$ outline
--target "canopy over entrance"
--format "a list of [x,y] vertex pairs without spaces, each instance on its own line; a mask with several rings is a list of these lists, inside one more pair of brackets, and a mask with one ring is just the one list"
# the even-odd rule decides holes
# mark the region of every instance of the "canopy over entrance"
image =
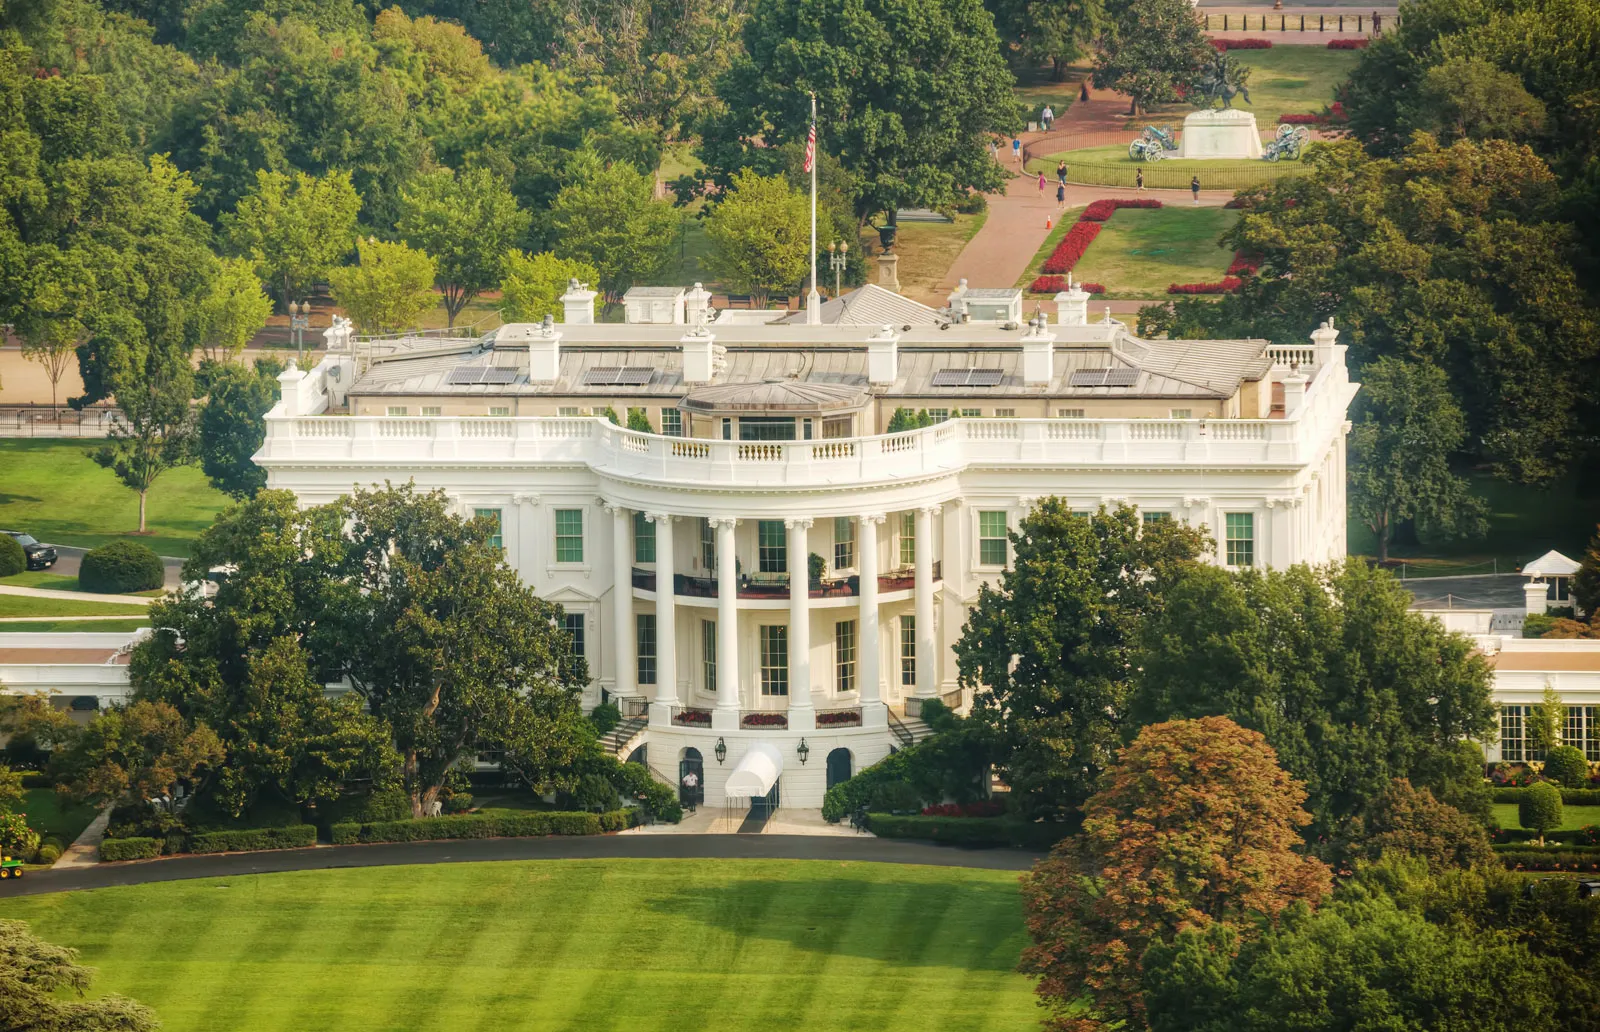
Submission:
[[737,762],[730,773],[726,784],[725,793],[728,797],[758,798],[767,796],[777,782],[783,767],[782,755],[777,747],[767,742],[758,741],[751,744],[749,748]]

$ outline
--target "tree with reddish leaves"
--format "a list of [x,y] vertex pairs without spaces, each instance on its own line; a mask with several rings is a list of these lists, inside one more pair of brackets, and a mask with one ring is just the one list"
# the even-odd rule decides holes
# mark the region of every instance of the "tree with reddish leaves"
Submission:
[[1148,725],[1102,777],[1099,791],[1086,803],[1083,831],[1059,845],[1022,880],[1027,928],[1033,942],[1024,952],[1020,969],[1038,978],[1037,992],[1053,1010],[1047,1026],[1067,1032],[1146,1027],[1140,995],[1141,958],[1150,945],[1169,942],[1181,931],[1229,921],[1245,935],[1298,900],[1315,905],[1331,890],[1331,873],[1321,862],[1303,855],[1300,829],[1312,819],[1302,807],[1306,790],[1278,766],[1275,753],[1262,736],[1220,716]]

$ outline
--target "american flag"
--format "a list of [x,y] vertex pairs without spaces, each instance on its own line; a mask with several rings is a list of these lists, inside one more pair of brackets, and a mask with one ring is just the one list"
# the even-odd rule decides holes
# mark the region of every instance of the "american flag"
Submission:
[[803,171],[807,173],[811,172],[814,164],[816,149],[816,125],[813,120],[810,125],[806,145]]

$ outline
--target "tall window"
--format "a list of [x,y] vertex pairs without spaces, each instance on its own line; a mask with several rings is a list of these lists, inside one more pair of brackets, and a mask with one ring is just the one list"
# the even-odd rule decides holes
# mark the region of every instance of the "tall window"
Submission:
[[475,517],[490,520],[493,524],[493,529],[488,539],[488,543],[495,548],[503,548],[502,524],[502,514],[499,508],[476,508],[474,511]]
[[856,639],[857,625],[854,619],[836,622],[835,638],[836,690],[840,693],[854,692],[857,687],[857,643]]
[[657,653],[656,618],[654,614],[636,614],[637,680],[639,684],[657,684]]
[[635,559],[636,563],[654,563],[656,559],[656,525],[649,521],[644,513],[635,511],[633,515]]
[[717,687],[717,624],[712,620],[701,620],[702,665],[705,688],[706,692],[715,694]]
[[570,649],[567,660],[575,670],[577,662],[586,659],[586,625],[585,614],[576,612],[565,612],[563,618],[563,626],[569,637]]
[[1253,565],[1254,555],[1254,518],[1252,513],[1226,513],[1225,520],[1226,564],[1233,567],[1248,567]]
[[850,568],[855,565],[854,521],[848,517],[835,517],[834,522],[834,545],[833,568],[837,570]]
[[945,421],[950,418],[950,410],[947,408],[929,408],[928,412],[932,421],[936,423]]
[[1005,566],[1007,558],[1007,514],[1003,511],[979,511],[978,516],[979,540],[979,564],[987,566]]
[[1600,762],[1600,706],[1584,706],[1586,720],[1587,734],[1583,748],[1586,759],[1591,762]]
[[760,628],[760,665],[761,691],[764,696],[788,696],[787,625],[765,625]]
[[916,547],[915,535],[916,531],[915,514],[909,511],[901,513],[900,522],[899,546],[900,566],[909,567],[915,565]]
[[915,618],[912,614],[900,617],[900,651],[901,685],[912,686],[916,685],[916,635]]
[[583,533],[583,511],[579,509],[558,509],[554,511],[555,527],[556,561],[562,563],[580,563],[584,561]]
[[1525,707],[1521,705],[1503,705],[1501,709],[1501,724],[1500,743],[1502,760],[1512,762],[1524,761],[1527,757],[1526,750],[1524,717]]
[[663,435],[678,437],[683,436],[682,412],[675,408],[663,408],[660,410],[662,430]]
[[709,519],[701,518],[700,527],[701,566],[709,573],[715,569],[716,561],[716,529],[711,523]]
[[758,522],[758,570],[763,573],[783,573],[787,571],[787,544],[786,529],[782,520],[763,520]]

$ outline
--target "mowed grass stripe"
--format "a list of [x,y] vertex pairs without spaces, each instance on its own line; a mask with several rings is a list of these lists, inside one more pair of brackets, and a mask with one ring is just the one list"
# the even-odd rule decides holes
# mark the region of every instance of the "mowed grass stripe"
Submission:
[[798,1028],[817,1030],[1033,1029],[1038,1019],[1028,980],[1010,970],[1023,939],[1013,873],[818,861],[619,861],[462,864],[293,873],[150,885],[0,902],[0,916],[29,919],[44,938],[83,948],[84,960],[102,971],[96,991],[130,994],[156,1008],[168,1032],[286,1032],[310,1027],[345,1031],[422,1029],[675,1030],[713,1023],[735,1029]]

